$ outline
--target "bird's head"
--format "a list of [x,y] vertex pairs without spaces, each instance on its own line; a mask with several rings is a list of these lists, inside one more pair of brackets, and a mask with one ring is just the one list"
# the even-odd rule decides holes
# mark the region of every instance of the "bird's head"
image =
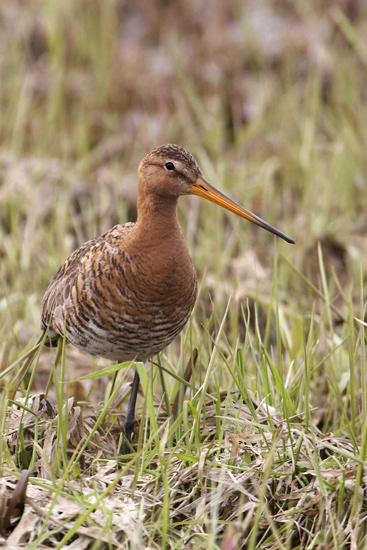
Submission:
[[139,175],[146,192],[162,196],[178,197],[182,195],[195,194],[215,203],[271,232],[290,243],[295,241],[240,205],[219,191],[206,181],[202,174],[199,166],[195,159],[188,151],[177,145],[169,144],[159,147],[147,154],[139,164]]
[[182,195],[187,195],[192,193],[192,186],[194,186],[201,175],[201,171],[198,164],[192,155],[187,151],[178,145],[168,144],[155,149],[146,155],[140,163],[139,168],[139,175],[144,184],[145,190],[161,195],[178,197]]

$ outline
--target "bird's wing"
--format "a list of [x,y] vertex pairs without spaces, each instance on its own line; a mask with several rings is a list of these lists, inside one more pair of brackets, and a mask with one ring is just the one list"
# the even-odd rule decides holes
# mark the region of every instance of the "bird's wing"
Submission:
[[[69,307],[74,307],[75,299],[75,294],[82,296],[86,286],[85,282],[99,276],[102,268],[111,263],[110,258],[116,256],[119,261],[123,261],[123,242],[134,226],[131,222],[124,225],[117,225],[107,232],[83,244],[68,257],[60,267],[51,281],[46,291],[42,302],[41,313],[41,329],[50,328],[50,336],[56,333],[63,334],[60,324],[60,319],[55,323],[55,319],[61,309],[63,316]],[[108,254],[110,261],[105,261]]]

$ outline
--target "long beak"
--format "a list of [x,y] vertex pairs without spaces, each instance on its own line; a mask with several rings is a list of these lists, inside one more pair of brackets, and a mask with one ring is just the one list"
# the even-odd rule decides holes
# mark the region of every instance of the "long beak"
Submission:
[[295,241],[283,233],[243,207],[223,194],[212,186],[200,175],[195,183],[191,185],[191,193],[197,195],[215,203],[240,216],[254,223],[280,237],[289,243],[294,244]]

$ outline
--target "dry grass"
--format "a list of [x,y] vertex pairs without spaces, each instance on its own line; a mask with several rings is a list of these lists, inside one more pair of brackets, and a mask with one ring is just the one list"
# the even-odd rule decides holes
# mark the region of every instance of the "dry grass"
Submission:
[[[323,2],[196,1],[156,2],[22,1],[4,1],[0,7],[0,249],[0,514],[3,543],[18,548],[179,548],[366,549],[367,383],[366,341],[367,211],[366,172],[367,7],[358,0]],[[160,356],[146,376],[143,371],[138,408],[140,430],[134,455],[121,456],[121,428],[132,375],[122,367],[113,387],[110,376],[99,377],[98,370],[110,366],[67,347],[57,370],[54,351],[44,350],[29,365],[20,359],[39,338],[39,310],[44,290],[63,259],[81,243],[114,225],[135,218],[136,166],[150,148],[169,142],[180,143],[196,156],[208,180],[297,240],[294,247],[275,241],[268,234],[196,198],[180,200],[180,218],[202,285],[196,310],[184,334]],[[199,351],[189,384],[182,378],[195,347]],[[177,399],[178,419],[172,419],[170,408]],[[20,473],[29,470],[28,485]],[[163,400],[162,383],[169,398]],[[43,397],[50,377],[48,397]]]
[[[278,548],[282,540],[285,546],[307,548],[328,538],[337,548],[342,539],[353,547],[363,538],[366,511],[362,513],[364,493],[359,490],[355,501],[355,480],[362,462],[355,458],[352,443],[321,432],[314,427],[308,432],[301,419],[296,419],[289,425],[265,405],[252,398],[251,406],[256,410],[257,424],[253,420],[253,415],[237,392],[221,394],[219,406],[208,400],[199,425],[205,425],[205,438],[200,442],[200,454],[189,455],[185,445],[169,449],[162,448],[151,457],[140,452],[127,464],[116,460],[118,437],[121,427],[119,410],[109,409],[110,420],[106,421],[102,429],[94,433],[79,463],[80,472],[69,472],[55,484],[55,471],[58,410],[39,394],[28,401],[29,413],[16,406],[10,407],[7,429],[7,444],[12,458],[19,453],[19,425],[23,426],[24,452],[32,456],[32,478],[27,493],[27,509],[17,526],[8,537],[8,544],[15,545],[34,540],[30,547],[60,547],[72,540],[72,547],[87,548],[97,541],[121,548],[144,548],[146,539],[151,539],[154,548],[162,548],[161,518],[169,490],[169,547],[204,547],[217,540],[230,525],[232,530],[231,541],[241,542],[241,547],[252,547],[254,524],[256,528],[257,544],[264,548]],[[75,457],[81,442],[90,435],[101,411],[81,407],[71,398],[67,404],[67,455]],[[5,475],[2,480],[2,498],[10,496],[15,488],[14,475]],[[216,437],[218,418],[224,418],[225,439],[220,443]],[[159,415],[159,426],[166,426],[167,415]],[[361,523],[355,523],[355,511],[360,515]],[[149,467],[142,465],[149,459]]]

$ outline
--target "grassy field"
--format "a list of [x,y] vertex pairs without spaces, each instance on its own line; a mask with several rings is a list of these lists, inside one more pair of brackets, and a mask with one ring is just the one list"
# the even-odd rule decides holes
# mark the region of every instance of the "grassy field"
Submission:
[[[367,549],[367,416],[366,303],[367,291],[367,4],[357,0],[291,2],[223,0],[147,1],[2,1],[0,11],[0,543],[13,548],[132,549]],[[195,312],[182,335],[146,369],[137,364],[142,379],[134,453],[123,457],[121,431],[133,370],[82,354],[66,344],[56,352],[39,346],[28,356],[40,336],[39,319],[43,293],[59,265],[77,246],[119,222],[134,221],[138,162],[149,150],[164,143],[178,143],[196,156],[205,177],[215,186],[295,239],[293,246],[197,197],[180,199],[179,216],[198,274],[201,288]]]

